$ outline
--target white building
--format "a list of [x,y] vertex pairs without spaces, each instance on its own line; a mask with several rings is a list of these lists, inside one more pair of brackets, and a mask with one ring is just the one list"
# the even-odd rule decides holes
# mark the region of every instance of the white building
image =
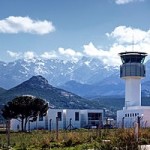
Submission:
[[148,106],[141,106],[139,107],[130,107],[126,109],[122,110],[119,110],[117,113],[117,122],[119,127],[131,128],[135,126],[135,122],[138,122],[138,117],[140,120],[139,119],[140,127],[146,128],[144,127],[150,127],[150,107]]
[[[84,110],[74,109],[49,109],[46,116],[44,117],[38,117],[37,121],[32,122],[28,122],[27,126],[27,130],[42,129],[50,130],[63,129],[71,129],[78,128],[91,127],[95,126],[96,127],[101,127],[103,123],[103,110],[96,109],[92,110],[88,109]],[[11,130],[18,131],[16,130],[21,130],[21,122],[15,119],[12,119],[11,122]]]
[[134,127],[136,121],[141,127],[150,127],[150,107],[148,106],[141,106],[141,79],[145,77],[145,71],[146,73],[145,67],[144,63],[143,65],[144,60],[147,55],[146,53],[140,52],[136,52],[132,51],[134,52],[126,52],[120,53],[120,56],[123,64],[120,67],[120,77],[125,80],[125,107],[121,110],[117,111],[117,121],[118,127],[126,128],[133,127]]

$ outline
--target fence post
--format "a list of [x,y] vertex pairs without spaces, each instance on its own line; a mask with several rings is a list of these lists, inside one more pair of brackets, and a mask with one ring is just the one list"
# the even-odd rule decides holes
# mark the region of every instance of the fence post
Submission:
[[137,142],[138,142],[139,130],[139,125],[136,121],[135,125],[134,134],[136,141]]
[[58,142],[58,122],[59,118],[57,116],[56,118],[56,139]]
[[51,122],[52,124],[52,119],[50,119],[49,122],[49,129],[51,133],[51,127],[52,129]]
[[9,118],[6,122],[6,131],[7,141],[7,145],[9,148],[10,144],[10,122]]

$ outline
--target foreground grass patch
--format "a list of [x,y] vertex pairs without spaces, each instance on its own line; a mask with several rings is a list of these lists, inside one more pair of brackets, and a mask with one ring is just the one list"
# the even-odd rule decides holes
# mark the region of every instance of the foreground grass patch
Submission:
[[[133,129],[129,129],[121,130],[123,129],[107,130],[100,130],[96,129],[90,130],[80,129],[82,130],[70,131],[59,131],[58,135],[58,139],[55,131],[50,132],[44,130],[42,131],[33,131],[29,133],[13,132],[10,135],[10,147],[14,150],[49,150],[49,149],[54,150],[86,150],[91,149],[100,150],[119,149],[123,148],[128,149],[137,149],[138,145],[141,144],[150,144],[150,129],[143,129],[139,131],[140,138],[138,142],[135,140],[134,131]],[[6,134],[2,133],[4,134],[0,134],[0,149],[8,149],[7,145],[7,141]]]

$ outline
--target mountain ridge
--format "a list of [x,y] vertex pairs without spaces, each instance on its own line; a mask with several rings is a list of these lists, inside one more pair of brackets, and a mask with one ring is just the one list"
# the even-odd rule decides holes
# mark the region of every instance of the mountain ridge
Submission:
[[[55,87],[62,88],[66,90],[81,96],[83,97],[106,96],[116,95],[119,96],[124,96],[124,82],[119,76],[120,70],[119,72],[119,67],[113,66],[108,66],[104,64],[100,59],[84,57],[78,61],[67,61],[56,59],[50,59],[46,60],[42,59],[24,60],[22,59],[7,63],[3,62],[0,62],[0,70],[1,68],[0,77],[0,86],[6,89],[10,89],[27,80],[34,76],[40,75],[47,79],[50,84]],[[142,96],[150,96],[150,87],[145,84],[150,81],[150,60],[146,62],[146,77],[142,81]]]
[[40,76],[34,76],[32,77],[28,80],[8,90],[1,94],[0,95],[0,102],[3,103],[10,101],[17,96],[26,95],[31,95],[47,100],[53,108],[83,108],[93,108],[97,107],[93,105],[92,106],[90,101],[77,95],[59,88],[54,87],[48,83],[48,81],[43,77],[39,75]]
[[13,62],[6,63],[1,61],[0,66],[1,71],[0,74],[0,87],[2,87],[6,89],[9,89],[27,80],[33,76],[37,75],[41,75],[47,79],[51,85],[56,86],[62,85],[63,84],[71,80],[74,80],[81,83],[88,84],[92,84],[102,80],[106,77],[113,73],[116,68],[114,67],[108,67],[108,68],[98,59],[94,59],[83,57],[82,59],[76,62],[59,60],[55,59],[43,60],[42,59],[26,60],[20,59]]

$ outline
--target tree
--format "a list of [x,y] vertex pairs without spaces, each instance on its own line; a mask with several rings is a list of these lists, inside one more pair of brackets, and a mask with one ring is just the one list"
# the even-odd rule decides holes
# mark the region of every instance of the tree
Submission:
[[2,114],[4,118],[8,120],[13,119],[19,119],[17,120],[21,121],[21,127],[22,131],[26,131],[26,126],[28,121],[32,119],[34,121],[36,121],[38,116],[45,116],[47,114],[48,106],[48,102],[45,101],[45,100],[31,96],[26,95],[24,96],[20,96],[15,98],[11,101],[6,104],[2,110]]

